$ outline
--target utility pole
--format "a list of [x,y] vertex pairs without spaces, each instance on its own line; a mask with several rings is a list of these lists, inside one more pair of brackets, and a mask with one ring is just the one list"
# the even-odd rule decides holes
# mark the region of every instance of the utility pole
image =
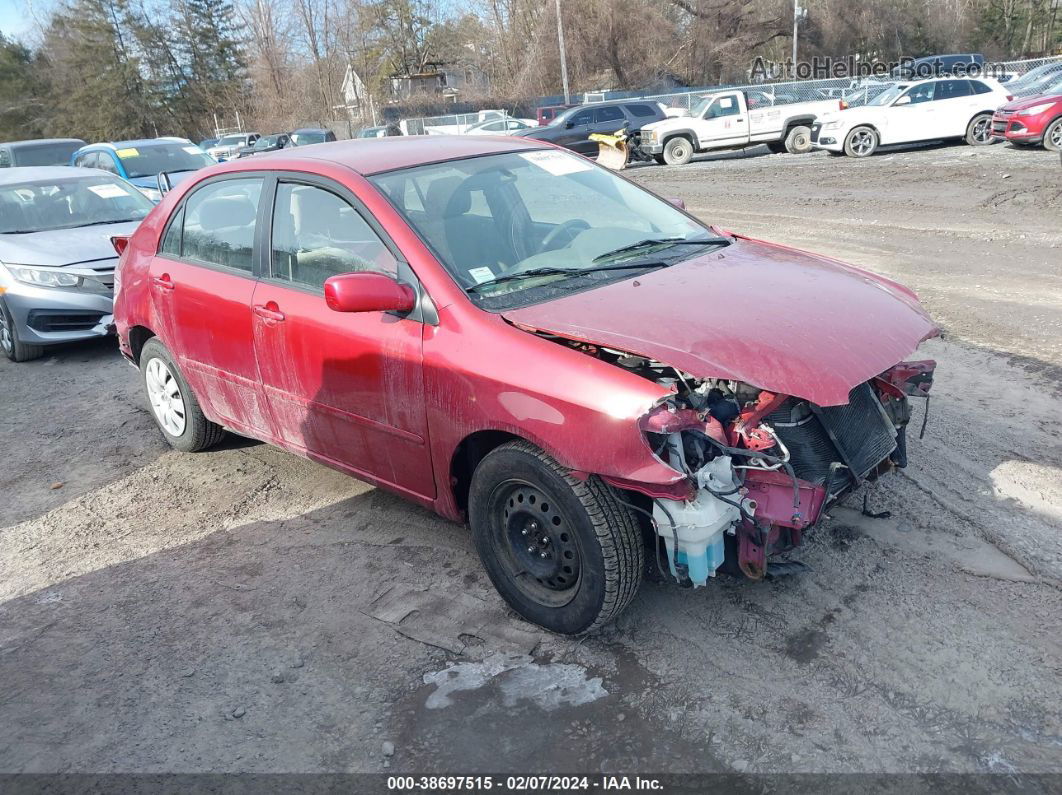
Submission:
[[792,61],[793,67],[795,70],[798,56],[798,32],[800,16],[800,11],[799,0],[794,0],[792,55]]
[[570,97],[566,58],[560,0],[555,0],[557,19],[557,31],[560,57],[560,61],[564,100],[565,104],[570,104]]

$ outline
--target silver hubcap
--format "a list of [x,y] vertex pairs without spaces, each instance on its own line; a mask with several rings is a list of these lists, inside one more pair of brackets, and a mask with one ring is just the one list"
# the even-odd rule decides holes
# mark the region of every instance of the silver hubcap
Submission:
[[976,141],[981,142],[987,142],[991,137],[989,129],[989,120],[986,118],[977,121],[974,126],[973,136]]
[[872,134],[868,131],[863,130],[855,132],[851,139],[851,147],[853,151],[860,155],[865,154],[871,151],[873,144]]
[[178,383],[165,362],[158,358],[153,358],[146,365],[145,380],[149,398],[155,417],[166,432],[175,437],[179,437],[184,433],[186,425],[186,413],[185,404]]
[[6,315],[3,311],[0,311],[0,347],[6,352],[10,353],[13,349],[13,341],[12,332],[9,326]]
[[1053,127],[1050,133],[1050,140],[1055,147],[1062,149],[1062,123],[1061,123],[1053,126]]

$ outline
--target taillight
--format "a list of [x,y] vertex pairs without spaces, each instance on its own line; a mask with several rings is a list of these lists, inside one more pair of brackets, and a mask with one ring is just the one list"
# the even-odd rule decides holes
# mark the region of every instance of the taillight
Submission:
[[839,100],[839,109],[842,110],[847,109],[849,106],[847,102],[843,99]]
[[1009,102],[1014,100],[1014,96],[1012,95],[1006,95],[1006,100]]
[[130,238],[129,236],[112,236],[110,239],[115,250],[120,257],[122,255],[128,246]]

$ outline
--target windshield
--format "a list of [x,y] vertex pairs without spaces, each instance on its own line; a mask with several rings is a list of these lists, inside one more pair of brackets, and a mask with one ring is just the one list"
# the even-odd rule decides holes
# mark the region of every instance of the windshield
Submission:
[[453,277],[483,308],[500,309],[546,299],[608,280],[637,275],[637,268],[659,268],[696,255],[706,247],[728,244],[665,201],[577,155],[559,151],[541,150],[477,157],[385,173],[370,178],[419,233]]
[[325,142],[326,134],[322,132],[315,132],[307,133],[303,132],[293,136],[293,139],[296,145],[306,145]]
[[72,153],[85,144],[78,142],[71,142],[69,143],[27,144],[15,146],[11,149],[13,161],[13,165],[23,167],[69,165]]
[[117,149],[115,153],[121,161],[128,177],[133,178],[155,176],[162,172],[190,171],[213,165],[216,161],[196,145],[172,143],[144,145]]
[[906,85],[895,85],[878,94],[865,104],[868,106],[884,106],[889,105],[905,91],[907,87]]
[[135,188],[121,180],[102,176],[53,179],[4,185],[0,186],[0,234],[16,234],[142,220],[155,205]]
[[247,141],[247,135],[229,135],[220,139],[217,146],[228,146],[245,145]]
[[276,145],[279,136],[268,136],[261,138],[254,144],[253,149],[260,150]]

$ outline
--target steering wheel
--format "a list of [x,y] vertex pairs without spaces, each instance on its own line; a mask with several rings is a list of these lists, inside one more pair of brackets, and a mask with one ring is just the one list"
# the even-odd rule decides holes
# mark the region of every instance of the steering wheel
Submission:
[[567,234],[568,238],[566,245],[572,241],[579,232],[589,229],[590,225],[585,221],[581,219],[570,219],[558,225],[547,234],[543,240],[539,248],[539,253],[551,250],[561,247],[553,245],[562,235]]

